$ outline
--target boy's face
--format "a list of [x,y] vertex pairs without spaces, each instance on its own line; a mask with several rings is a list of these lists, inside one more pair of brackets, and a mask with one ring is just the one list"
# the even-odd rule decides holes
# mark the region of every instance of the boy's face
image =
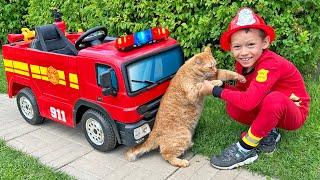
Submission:
[[258,29],[254,29],[250,28],[252,29],[246,30],[242,29],[232,34],[231,39],[231,52],[235,58],[243,67],[247,68],[252,67],[259,58],[261,55],[264,49],[268,48],[270,44],[270,39],[268,36],[264,38],[262,38]]

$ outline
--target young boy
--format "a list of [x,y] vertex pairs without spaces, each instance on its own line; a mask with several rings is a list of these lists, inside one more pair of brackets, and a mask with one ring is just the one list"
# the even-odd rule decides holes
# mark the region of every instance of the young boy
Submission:
[[275,38],[275,33],[272,27],[266,25],[262,18],[256,14],[249,8],[242,8],[228,26],[228,30],[222,34],[220,41],[222,49],[226,51],[230,51],[236,60],[235,68],[238,73],[244,75],[246,79],[246,83],[241,83],[237,82],[235,86],[213,87],[209,81],[205,81],[200,93],[206,95],[213,94],[213,96],[220,98],[226,102],[226,111],[232,119],[250,126],[247,132],[243,133],[239,141],[227,148],[219,155],[212,157],[210,162],[213,167],[220,169],[232,169],[236,167],[251,163],[258,158],[257,151],[262,152],[273,152],[277,143],[280,139],[280,133],[274,128],[281,128],[287,130],[294,130],[300,128],[304,123],[308,115],[310,98],[306,90],[302,76],[297,69],[292,63],[268,49],[269,45]]

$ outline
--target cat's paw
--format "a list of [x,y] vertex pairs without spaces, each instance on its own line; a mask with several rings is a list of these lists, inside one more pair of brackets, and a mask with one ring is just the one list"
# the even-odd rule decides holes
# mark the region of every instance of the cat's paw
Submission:
[[188,160],[183,159],[180,165],[182,165],[179,167],[188,167],[190,164]]
[[179,167],[188,167],[190,164],[188,160],[184,159],[175,158],[171,160],[170,159],[169,163],[174,166]]
[[138,158],[137,157],[133,152],[132,149],[130,149],[126,152],[125,157],[125,159],[128,161],[134,161]]
[[237,80],[241,83],[245,83],[246,82],[246,78],[242,75],[238,74],[237,76]]
[[213,86],[222,86],[223,84],[224,83],[220,80],[213,80],[211,81],[210,81]]

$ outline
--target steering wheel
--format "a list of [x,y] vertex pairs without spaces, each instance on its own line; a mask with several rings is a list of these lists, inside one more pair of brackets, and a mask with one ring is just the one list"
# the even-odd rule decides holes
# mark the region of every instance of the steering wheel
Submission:
[[103,26],[99,26],[92,28],[88,30],[77,39],[75,43],[75,48],[79,50],[84,49],[84,48],[89,47],[93,45],[101,44],[106,36],[107,36],[107,29]]

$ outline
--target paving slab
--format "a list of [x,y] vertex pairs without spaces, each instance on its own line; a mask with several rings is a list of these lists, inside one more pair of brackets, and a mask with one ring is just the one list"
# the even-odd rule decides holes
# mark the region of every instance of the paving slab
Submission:
[[113,180],[120,179],[130,179],[138,180],[142,179],[155,180],[162,180],[166,179],[173,180],[185,180],[189,179],[204,180],[234,179],[239,180],[251,180],[249,179],[260,180],[267,178],[250,172],[244,169],[228,170],[218,170],[211,167],[209,163],[209,159],[203,156],[194,154],[189,152],[183,156],[190,161],[190,166],[186,168],[179,168],[172,166],[164,160],[162,158],[158,150],[153,151],[141,157],[137,160],[133,162],[129,162],[124,159],[124,154],[128,148],[124,146],[118,146],[114,151],[106,153],[99,152],[93,149],[86,140],[82,132],[81,127],[71,128],[62,125],[49,120],[40,125],[33,126],[24,121],[17,108],[15,99],[10,99],[4,94],[0,94],[0,138],[5,140],[8,145],[31,155],[40,160],[40,162],[57,170],[62,171],[78,179],[94,180],[95,179],[109,179]]

